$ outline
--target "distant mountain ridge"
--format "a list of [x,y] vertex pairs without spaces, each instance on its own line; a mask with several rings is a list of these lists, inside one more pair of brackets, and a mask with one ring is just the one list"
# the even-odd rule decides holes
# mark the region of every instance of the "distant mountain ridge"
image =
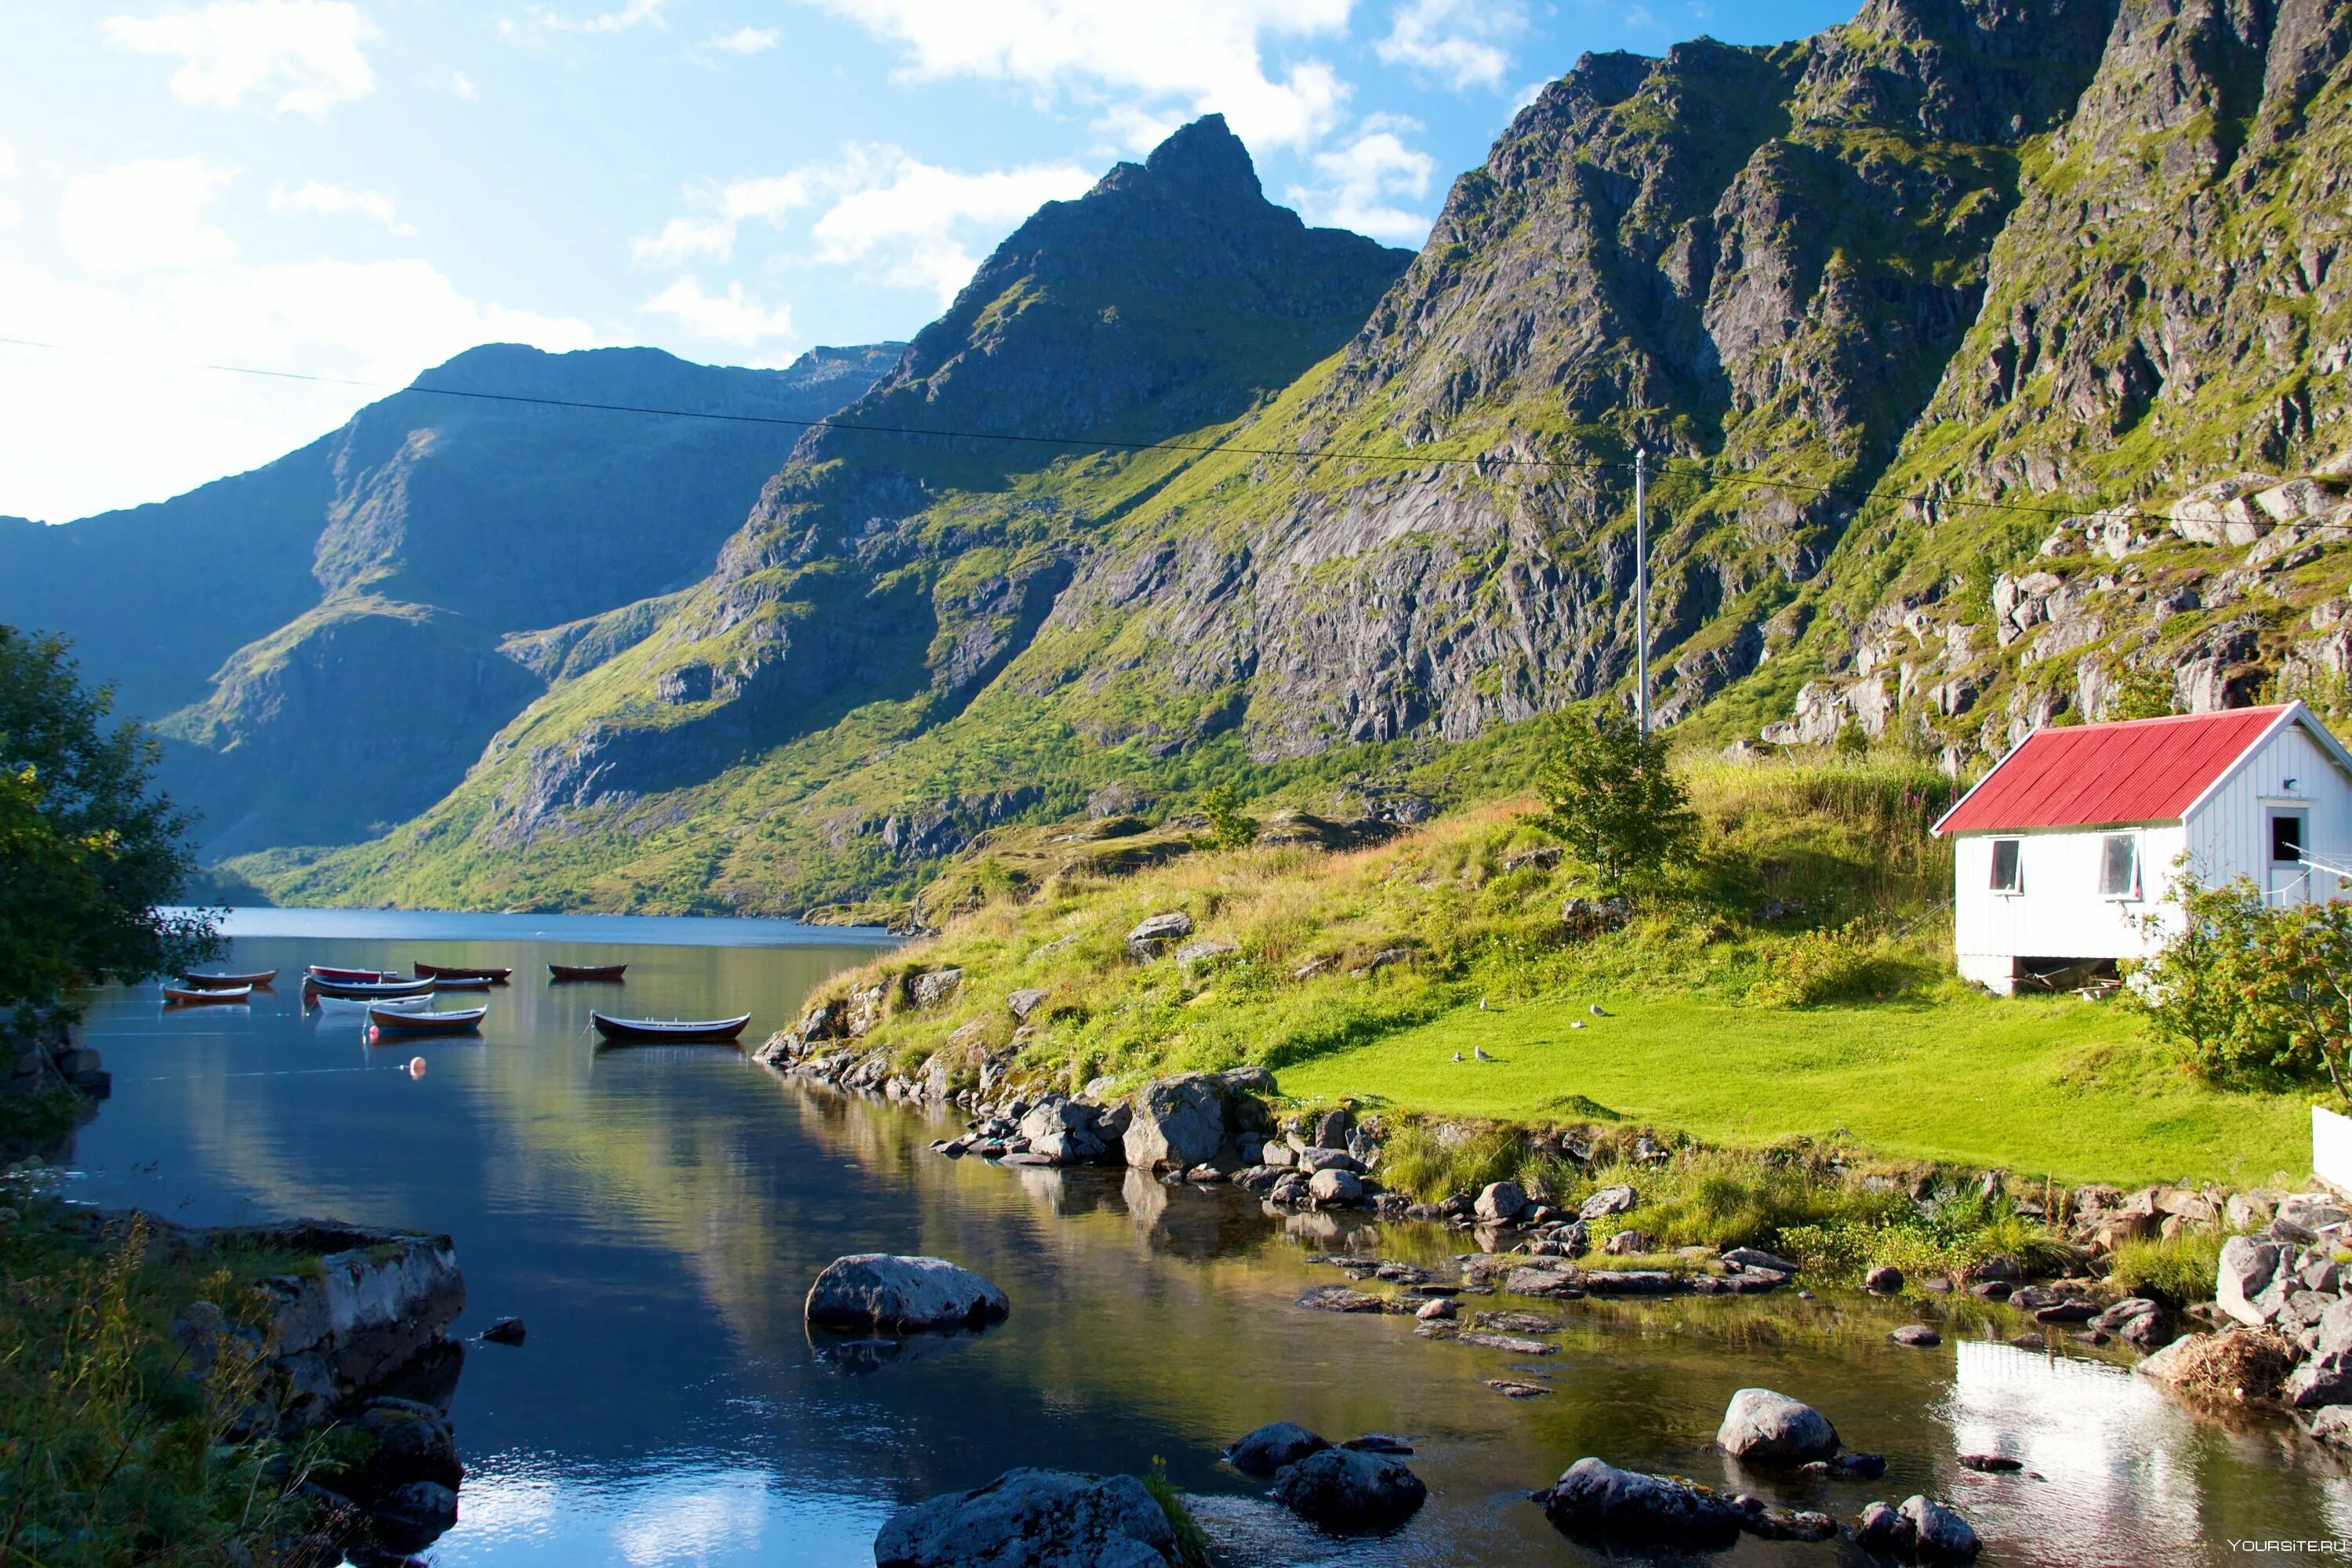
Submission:
[[202,834],[214,854],[274,844],[346,842],[414,814],[456,785],[491,733],[544,689],[551,674],[504,652],[504,639],[603,615],[697,581],[800,432],[791,426],[575,410],[426,389],[814,421],[824,417],[893,366],[904,345],[814,350],[782,372],[698,366],[647,348],[551,354],[511,344],[470,349],[288,458],[166,501],[59,525],[0,524],[0,621],[68,634],[89,675],[117,682],[121,710],[158,723],[172,741],[165,776],[205,817]]

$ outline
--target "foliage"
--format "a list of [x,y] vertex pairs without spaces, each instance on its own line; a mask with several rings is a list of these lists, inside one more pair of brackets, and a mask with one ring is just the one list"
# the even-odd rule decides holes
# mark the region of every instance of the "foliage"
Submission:
[[2216,1230],[2191,1230],[2173,1238],[2156,1237],[2119,1242],[2111,1257],[2108,1280],[2117,1291],[2126,1295],[2148,1297],[2179,1307],[2211,1298],[2224,1237]]
[[163,1328],[173,1309],[199,1296],[232,1307],[258,1259],[163,1256],[136,1217],[93,1242],[57,1226],[51,1199],[26,1194],[19,1178],[0,1232],[0,1561],[66,1568],[129,1563],[196,1565],[239,1560],[278,1564],[315,1559],[302,1535],[312,1508],[299,1495],[322,1445],[289,1449],[248,1418],[265,1386],[257,1352],[236,1333],[220,1334],[211,1366],[199,1370]]
[[1565,837],[1573,851],[1612,887],[1634,875],[1655,875],[1665,864],[1690,859],[1697,839],[1697,820],[1690,809],[1688,793],[1671,767],[1669,745],[1662,730],[1644,734],[1633,719],[1597,703],[1560,713],[1551,725],[1538,771],[1538,788],[1547,807],[1545,824]]
[[0,1163],[54,1151],[80,1122],[92,1102],[67,1085],[53,1083],[28,1093],[0,1094]]
[[213,929],[203,913],[168,914],[158,909],[176,897],[194,864],[182,839],[191,819],[150,785],[159,754],[157,743],[132,722],[108,728],[110,692],[83,688],[61,642],[0,626],[0,1003],[47,997],[87,975],[131,980],[172,968],[213,952]]
[[1168,1519],[1176,1535],[1177,1560],[1181,1568],[1211,1568],[1213,1542],[1192,1514],[1181,1489],[1168,1475],[1164,1458],[1155,1456],[1150,1470],[1142,1479],[1144,1486]]
[[1803,1007],[1899,988],[1905,978],[1905,961],[1912,957],[1879,922],[1860,916],[1840,927],[1802,931],[1788,939],[1748,993],[1748,1000],[1766,1006]]
[[1213,841],[1220,848],[1239,848],[1255,842],[1261,830],[1260,822],[1243,812],[1240,793],[1231,782],[1222,781],[1209,787],[1201,799],[1201,807],[1209,819]]
[[2170,669],[2152,664],[2144,668],[2127,666],[2114,685],[2112,696],[2098,717],[2105,721],[2128,721],[2171,716],[2176,710],[2177,694]]
[[[2214,1080],[2269,1084],[2326,1081],[2341,1103],[2352,1108],[2352,904],[2333,901],[2271,907],[2251,879],[2241,878],[2221,888],[2205,888],[2183,874],[2167,896],[2180,912],[2181,925],[2134,974],[2133,1001],[2157,1037],[2173,1045],[2194,1069]],[[2160,916],[2149,916],[2150,926],[2160,931]]]

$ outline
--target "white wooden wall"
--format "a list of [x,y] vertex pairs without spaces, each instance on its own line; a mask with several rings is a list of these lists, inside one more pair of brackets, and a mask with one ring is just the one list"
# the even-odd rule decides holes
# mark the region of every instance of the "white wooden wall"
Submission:
[[[2200,879],[2210,887],[2244,874],[2263,886],[2269,861],[2269,819],[2272,810],[2300,808],[2306,813],[2306,852],[2337,865],[2352,865],[2352,784],[2326,751],[2298,724],[2273,736],[2189,819],[2189,848]],[[2352,895],[2336,878],[2313,875],[2311,895],[2323,900]],[[2284,786],[2290,778],[2295,782],[2292,793]]]

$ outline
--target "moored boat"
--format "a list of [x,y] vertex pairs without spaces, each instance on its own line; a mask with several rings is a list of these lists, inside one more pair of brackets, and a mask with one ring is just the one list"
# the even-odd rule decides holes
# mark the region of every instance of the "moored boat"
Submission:
[[446,972],[429,977],[435,992],[488,992],[495,982],[486,976],[453,975]]
[[249,1001],[253,986],[247,984],[232,987],[194,988],[168,986],[162,987],[165,1005],[186,1005],[242,1004]]
[[265,971],[233,974],[220,974],[184,972],[180,976],[184,987],[194,990],[226,990],[238,987],[265,988],[270,985],[278,973],[276,969]]
[[304,983],[306,991],[316,995],[354,999],[372,999],[423,995],[431,992],[436,983],[429,979],[417,980],[338,981],[323,978],[314,974]]
[[416,977],[449,980],[482,980],[493,984],[507,984],[513,971],[509,967],[465,967],[438,965],[419,961],[412,965]]
[[620,1018],[592,1010],[592,1018],[598,1032],[608,1041],[636,1043],[732,1043],[749,1024],[750,1014],[728,1019],[698,1020],[665,1020]]
[[622,981],[627,965],[624,963],[603,965],[567,965],[550,963],[548,966],[551,981],[558,982],[602,981]]
[[341,997],[311,992],[307,994],[310,1003],[322,1010],[342,1011],[360,1010],[381,1006],[406,1011],[431,1007],[434,1002],[433,994],[427,993],[408,996],[386,998],[373,997]]
[[413,1011],[373,1005],[369,1009],[369,1018],[373,1030],[384,1033],[459,1033],[476,1029],[487,1013],[487,1007],[446,1011]]
[[393,982],[409,978],[394,972],[372,969],[344,968],[313,964],[308,967],[307,974],[310,979],[344,983]]

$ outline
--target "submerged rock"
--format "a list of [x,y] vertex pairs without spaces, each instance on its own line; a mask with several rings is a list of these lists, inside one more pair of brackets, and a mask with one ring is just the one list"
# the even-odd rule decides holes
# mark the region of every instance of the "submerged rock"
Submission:
[[1717,1443],[1729,1454],[1744,1460],[1771,1464],[1797,1465],[1834,1457],[1841,1444],[1833,1426],[1818,1410],[1770,1389],[1743,1388],[1733,1394],[1718,1431]]
[[1319,1436],[1292,1422],[1281,1421],[1265,1425],[1242,1436],[1223,1451],[1224,1460],[1244,1474],[1262,1478],[1273,1476],[1281,1468],[1332,1445]]
[[1166,1513],[1137,1478],[1124,1475],[1107,1477],[1018,1468],[981,1488],[937,1496],[893,1513],[874,1540],[876,1568],[1167,1568],[1178,1561],[1175,1531]]
[[982,1328],[1006,1318],[1010,1303],[1002,1290],[977,1274],[940,1258],[870,1254],[845,1256],[826,1267],[813,1284],[804,1305],[805,1321],[813,1326],[900,1332]]
[[1380,1531],[1401,1523],[1419,1509],[1428,1493],[1424,1483],[1395,1455],[1326,1447],[1284,1468],[1275,1479],[1274,1497],[1300,1516],[1333,1531]]
[[1680,1480],[1616,1468],[1597,1458],[1585,1457],[1568,1468],[1554,1486],[1532,1495],[1555,1527],[1568,1535],[1642,1547],[1705,1549],[1727,1547],[1736,1541],[1741,1529],[1743,1511],[1721,1496]]

